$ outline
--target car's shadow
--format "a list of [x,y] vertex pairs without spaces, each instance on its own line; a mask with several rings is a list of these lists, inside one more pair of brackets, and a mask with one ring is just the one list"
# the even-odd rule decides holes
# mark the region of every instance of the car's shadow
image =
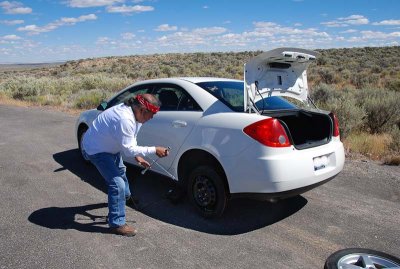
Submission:
[[[189,229],[212,234],[231,235],[244,233],[265,227],[273,224],[294,214],[307,204],[307,200],[301,196],[297,196],[274,203],[259,201],[248,199],[234,199],[230,201],[223,216],[216,219],[205,219],[198,215],[187,201],[173,205],[165,196],[172,185],[171,181],[164,177],[153,173],[147,173],[143,176],[137,168],[129,167],[127,174],[129,179],[132,193],[139,198],[141,207],[140,212],[158,220]],[[107,194],[106,185],[94,166],[85,163],[81,160],[79,150],[75,149],[54,154],[52,158],[63,167],[54,172],[66,169],[70,171],[89,184]],[[75,209],[81,213],[85,207]],[[70,208],[68,212],[74,211]]]

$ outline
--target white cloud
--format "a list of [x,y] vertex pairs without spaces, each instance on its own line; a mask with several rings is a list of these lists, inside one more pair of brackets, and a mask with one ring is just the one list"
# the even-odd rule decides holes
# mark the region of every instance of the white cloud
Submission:
[[348,24],[353,25],[364,25],[369,23],[369,20],[363,16],[361,15],[351,15],[351,16],[343,18],[338,18],[338,20],[343,21]]
[[1,24],[10,25],[10,26],[12,25],[23,24],[24,22],[24,20],[2,20],[4,21],[0,21]]
[[105,45],[109,43],[110,41],[111,40],[107,37],[99,37],[96,42],[96,44],[101,45]]
[[250,32],[246,32],[246,35],[251,36],[268,37],[272,36],[287,35],[314,36],[315,37],[328,37],[329,35],[325,32],[320,32],[315,29],[316,28],[301,29],[289,27],[285,27],[275,23],[271,22],[254,22],[255,27],[254,31]]
[[400,32],[385,33],[383,32],[365,31],[361,31],[362,37],[364,39],[388,39],[399,38],[400,36]]
[[201,35],[205,36],[210,35],[216,35],[221,34],[227,31],[227,29],[222,27],[209,27],[207,28],[198,28],[193,30],[193,33],[197,35]]
[[179,28],[176,26],[171,26],[168,24],[161,24],[163,25],[159,25],[156,29],[153,30],[158,31],[175,31]]
[[4,40],[8,40],[12,41],[19,40],[22,38],[16,35],[6,35],[1,38]]
[[[229,33],[227,28],[219,27],[196,28],[186,32],[182,31],[160,37],[157,40],[157,45],[163,47],[167,47],[171,50],[182,51],[183,48],[186,51],[195,51],[200,48],[202,51],[209,50],[218,50],[223,49],[236,50],[240,48],[252,49],[257,50],[264,49],[269,46],[277,47],[282,46],[298,46],[308,48],[314,47],[318,44],[328,44],[332,42],[332,38],[328,33],[319,31],[314,28],[303,29],[290,27],[285,27],[273,22],[253,22],[254,30],[240,33]],[[149,44],[148,48],[152,47]]]
[[16,30],[20,31],[24,31],[31,35],[39,34],[40,33],[53,31],[59,27],[67,25],[74,25],[79,22],[83,22],[89,20],[96,20],[97,16],[94,14],[89,14],[87,15],[83,15],[77,18],[62,18],[46,25],[45,26],[29,25],[22,27],[20,27]]
[[123,0],[72,0],[68,1],[69,6],[73,7],[82,8],[93,7],[106,6],[110,6],[117,3],[122,3],[125,1]]
[[350,29],[345,31],[339,32],[342,33],[346,33],[346,34],[350,33],[354,33],[358,32],[358,31],[354,29]]
[[0,2],[0,7],[2,7],[6,14],[30,14],[32,11],[32,9],[28,7],[24,7],[23,3],[18,2],[14,1],[10,2],[11,1],[2,1],[4,2]]
[[346,27],[350,25],[364,25],[369,23],[369,20],[365,17],[361,15],[352,15],[348,17],[344,17],[338,18],[339,19],[333,21],[323,22],[320,24],[325,25],[328,27]]
[[210,8],[206,5],[202,7],[204,8],[202,9],[206,9]]
[[135,34],[128,32],[124,33],[122,33],[121,36],[123,40],[132,40],[135,36]]
[[371,23],[374,25],[381,25],[396,26],[400,25],[400,20],[384,20],[380,22]]
[[121,5],[123,6],[109,6],[106,8],[107,12],[112,13],[131,13],[133,12],[138,13],[142,12],[153,11],[154,9],[154,7],[150,6],[143,6],[139,5],[131,6]]

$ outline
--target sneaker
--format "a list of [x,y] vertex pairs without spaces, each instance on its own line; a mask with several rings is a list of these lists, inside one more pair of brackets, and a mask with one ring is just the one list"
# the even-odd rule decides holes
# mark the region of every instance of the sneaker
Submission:
[[124,225],[117,227],[110,228],[112,233],[119,235],[131,237],[136,235],[137,231],[134,227],[129,226],[126,224],[124,224]]

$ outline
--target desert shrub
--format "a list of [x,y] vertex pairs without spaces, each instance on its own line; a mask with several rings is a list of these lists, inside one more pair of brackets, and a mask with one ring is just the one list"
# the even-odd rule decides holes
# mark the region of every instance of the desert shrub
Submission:
[[119,77],[110,75],[108,76],[101,74],[92,74],[88,75],[85,75],[77,77],[76,78],[79,82],[78,90],[83,90],[102,89],[110,91],[118,91],[132,83],[133,82],[129,79],[124,77],[124,78]]
[[70,98],[70,104],[71,102],[73,108],[82,109],[90,109],[95,107],[99,105],[102,101],[106,100],[111,97],[112,93],[111,92],[100,89],[92,89],[94,90],[85,91],[81,91],[75,95]]
[[364,119],[366,115],[364,109],[356,103],[355,95],[354,90],[349,89],[341,90],[336,90],[332,87],[325,84],[321,84],[314,89],[312,93],[312,98],[319,108],[333,112],[337,117],[339,121],[339,126],[341,137],[343,138],[347,137],[350,133],[358,130],[362,128]]
[[9,79],[4,82],[0,84],[0,89],[9,96],[15,99],[29,101],[33,100],[37,97],[48,92],[52,91],[55,86],[55,82],[54,84],[51,78],[39,78],[39,79],[32,77],[20,77],[13,79]]
[[363,72],[353,72],[351,79],[351,83],[357,88],[362,88],[370,84],[370,80],[369,78],[370,74],[366,71],[361,71]]
[[320,105],[324,105],[325,104],[332,99],[335,98],[337,91],[333,86],[322,83],[314,87],[310,92],[310,96],[316,104]]
[[318,70],[318,73],[321,78],[321,80],[323,83],[330,84],[335,84],[338,80],[338,78],[334,70],[333,69],[325,68],[323,67]]
[[346,138],[350,133],[361,129],[362,128],[365,116],[365,112],[363,108],[356,105],[355,99],[348,95],[340,98],[332,99],[331,102],[327,103],[325,109],[334,113],[337,117],[339,121],[339,125],[340,133],[342,138]]
[[400,79],[392,79],[394,80],[387,81],[385,87],[389,90],[393,91],[400,92]]
[[399,126],[394,125],[388,132],[389,135],[391,136],[392,140],[391,144],[389,146],[389,150],[395,153],[397,153],[397,155],[400,155],[400,130]]
[[382,133],[387,131],[399,122],[400,122],[400,92],[389,91],[385,90],[375,89],[363,89],[358,92],[357,97],[357,103],[363,106],[366,113],[365,121],[365,125],[368,130],[372,133]]

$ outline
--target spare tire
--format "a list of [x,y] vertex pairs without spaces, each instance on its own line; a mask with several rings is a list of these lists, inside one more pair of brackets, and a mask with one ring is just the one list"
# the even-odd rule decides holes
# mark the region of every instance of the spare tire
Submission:
[[391,255],[378,251],[370,249],[358,248],[348,248],[346,249],[340,250],[330,255],[327,259],[325,263],[324,269],[354,268],[367,269],[394,268],[400,268],[400,259]]

